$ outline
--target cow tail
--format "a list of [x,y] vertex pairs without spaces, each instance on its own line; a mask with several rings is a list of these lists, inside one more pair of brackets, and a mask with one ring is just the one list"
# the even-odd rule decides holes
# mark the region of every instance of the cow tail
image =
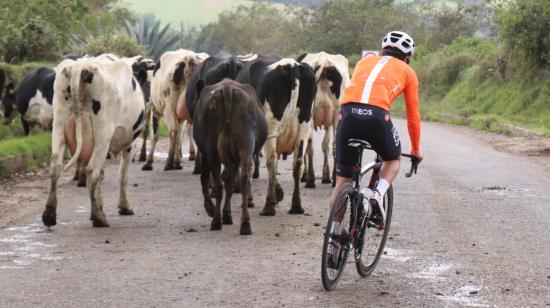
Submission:
[[72,167],[77,161],[80,156],[82,149],[83,140],[82,135],[82,124],[81,115],[78,113],[75,114],[76,134],[77,147],[74,154],[67,164],[65,165],[64,170],[65,171],[66,171]]
[[[76,164],[81,154],[83,146],[84,141],[83,129],[84,125],[90,130],[92,123],[91,109],[89,111],[85,105],[83,94],[85,85],[80,80],[77,87],[71,86],[71,93],[78,93],[74,102],[71,109],[71,113],[75,116],[76,132],[75,136],[77,143],[77,147],[75,152],[73,156],[65,166],[63,171],[66,171]],[[88,140],[88,142],[93,142],[93,140]]]
[[225,84],[223,89],[224,97],[224,129],[226,130],[230,129],[232,116],[233,93],[232,89],[229,86],[229,85]]

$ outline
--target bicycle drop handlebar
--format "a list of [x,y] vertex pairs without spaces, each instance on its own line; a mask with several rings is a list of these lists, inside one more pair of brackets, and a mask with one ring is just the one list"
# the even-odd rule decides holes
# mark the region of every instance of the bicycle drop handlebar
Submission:
[[417,157],[411,154],[400,154],[404,157],[410,158],[411,160],[411,168],[409,172],[404,175],[408,178],[409,178],[414,174],[418,173],[417,172],[419,161]]

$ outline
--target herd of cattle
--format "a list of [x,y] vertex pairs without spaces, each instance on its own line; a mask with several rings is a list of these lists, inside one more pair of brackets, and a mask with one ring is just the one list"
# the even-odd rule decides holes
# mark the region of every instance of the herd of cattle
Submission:
[[[104,212],[101,191],[104,163],[108,155],[120,157],[120,186],[119,215],[133,215],[126,196],[127,171],[133,155],[133,142],[142,133],[144,140],[139,157],[139,161],[145,161],[142,170],[153,170],[154,149],[158,140],[159,118],[163,117],[168,128],[170,145],[164,170],[181,169],[183,135],[187,132],[190,137],[190,159],[195,161],[195,173],[200,173],[205,210],[212,219],[211,230],[220,230],[223,224],[232,224],[230,201],[234,190],[242,193],[241,235],[251,234],[248,207],[252,207],[251,178],[258,178],[260,151],[265,156],[269,182],[265,205],[260,215],[275,215],[275,205],[283,199],[284,193],[277,179],[277,159],[293,154],[293,171],[294,189],[289,214],[304,214],[300,197],[300,181],[306,181],[306,187],[315,188],[313,161],[313,132],[320,128],[326,130],[322,145],[324,157],[322,183],[332,183],[328,161],[338,117],[340,95],[349,82],[348,61],[344,56],[324,53],[306,54],[295,60],[270,54],[237,56],[223,55],[214,56],[182,49],[165,53],[157,62],[142,57],[120,58],[112,54],[63,60],[54,69],[40,68],[30,71],[16,87],[7,81],[5,72],[0,70],[0,94],[5,125],[10,123],[18,113],[26,135],[35,124],[52,130],[51,183],[48,200],[42,218],[46,226],[56,225],[57,186],[66,147],[72,156],[64,169],[77,165],[75,177],[81,186],[88,186],[91,202],[91,219],[95,227],[108,227]],[[152,121],[153,136],[148,154],[146,150],[150,121]],[[224,189],[225,199],[222,213],[221,203]]]

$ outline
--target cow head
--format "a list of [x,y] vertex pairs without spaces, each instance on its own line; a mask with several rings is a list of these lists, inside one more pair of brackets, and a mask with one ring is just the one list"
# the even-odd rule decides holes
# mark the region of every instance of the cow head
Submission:
[[17,113],[17,108],[15,102],[15,96],[14,85],[11,83],[7,85],[5,94],[3,98],[2,99],[2,105],[4,120],[4,124],[6,125],[10,125]]
[[148,71],[145,69],[140,69],[136,72],[134,72],[134,76],[136,79],[142,90],[144,97],[145,102],[148,102],[150,99],[150,80]]

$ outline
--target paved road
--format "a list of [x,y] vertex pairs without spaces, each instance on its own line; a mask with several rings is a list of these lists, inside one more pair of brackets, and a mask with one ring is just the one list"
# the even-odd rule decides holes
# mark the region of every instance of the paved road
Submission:
[[[491,136],[456,127],[427,123],[423,131],[425,159],[416,177],[406,180],[402,172],[395,185],[394,217],[386,252],[374,275],[361,280],[352,266],[348,267],[336,291],[324,292],[320,279],[320,254],[327,203],[332,188],[318,182],[318,189],[303,189],[303,202],[307,215],[286,215],[290,200],[291,178],[290,161],[281,162],[280,179],[286,194],[276,217],[259,217],[260,206],[251,210],[253,235],[248,237],[238,236],[239,224],[224,227],[223,231],[209,232],[210,221],[203,210],[199,178],[191,175],[192,163],[186,163],[183,171],[163,172],[159,161],[152,172],[142,172],[138,163],[131,164],[129,200],[136,212],[134,217],[118,217],[116,208],[117,192],[115,163],[108,164],[103,193],[111,229],[93,229],[89,220],[89,200],[85,189],[75,187],[66,174],[59,192],[58,225],[49,233],[41,225],[40,216],[48,188],[44,172],[14,185],[3,184],[0,190],[0,306],[63,306],[92,307],[102,306],[125,307],[129,306],[188,307],[206,306],[329,307],[394,307],[399,306],[452,307],[474,306],[487,307],[541,307],[550,305],[550,173],[527,157],[497,151],[489,142]],[[257,205],[263,204],[267,182],[266,169],[262,167],[260,179],[252,183]],[[405,122],[399,120],[398,124],[407,150]],[[235,197],[233,212],[237,222],[239,201]],[[321,158],[318,154],[316,160],[319,170]]]

